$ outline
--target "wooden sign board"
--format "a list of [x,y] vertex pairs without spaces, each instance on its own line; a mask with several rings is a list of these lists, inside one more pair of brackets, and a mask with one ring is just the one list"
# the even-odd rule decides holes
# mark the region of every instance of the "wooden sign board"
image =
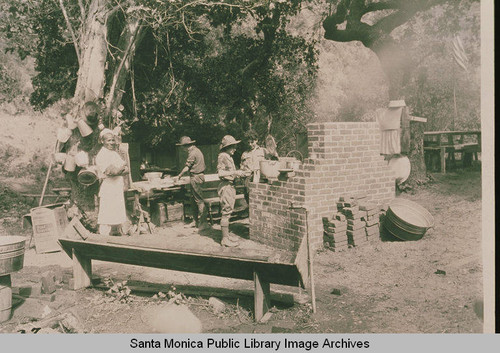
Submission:
[[33,227],[33,234],[35,243],[36,253],[42,253],[60,251],[61,249],[58,243],[58,239],[63,233],[68,223],[68,220],[65,208],[63,206],[51,209],[44,207],[39,207],[31,209],[31,219]]

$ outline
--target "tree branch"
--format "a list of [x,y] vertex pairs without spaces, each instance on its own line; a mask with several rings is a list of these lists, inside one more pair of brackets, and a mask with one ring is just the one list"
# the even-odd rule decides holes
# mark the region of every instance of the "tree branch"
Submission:
[[[365,5],[365,0],[342,0],[337,5],[336,12],[325,18],[323,22],[323,27],[325,31],[324,38],[330,40],[341,42],[360,41],[367,47],[371,47],[381,36],[386,35],[412,18],[416,13],[427,10],[434,6],[450,1],[451,0],[390,0],[383,2],[376,2]],[[371,26],[361,21],[362,16],[370,12],[391,9],[399,11],[389,14],[381,19],[375,24]],[[346,29],[339,29],[338,26],[346,21]]]
[[82,0],[78,0],[78,5],[79,3],[80,10],[82,21],[82,23],[84,23],[86,14],[85,8],[83,4]]
[[384,10],[398,9],[402,6],[401,5],[399,1],[395,1],[392,0],[384,2],[379,2],[371,3],[365,6],[364,13],[374,12]]
[[81,55],[79,46],[77,41],[76,36],[71,25],[70,21],[63,3],[63,0],[59,0],[59,5],[63,14],[67,26],[72,38],[76,53],[79,66],[80,68],[82,64],[82,62]]
[[402,0],[398,0],[398,5],[399,11],[398,11],[383,18],[373,25],[374,30],[379,30],[388,33],[393,32],[391,31],[400,26],[406,22],[413,17],[416,13],[427,10],[434,6],[450,1],[451,0],[430,0],[408,1],[404,3]]
[[127,24],[128,28],[130,32],[130,36],[128,40],[127,46],[124,51],[120,62],[117,68],[114,73],[112,82],[110,86],[110,90],[108,94],[108,98],[106,104],[106,109],[110,112],[113,100],[120,75],[122,70],[126,63],[129,59],[129,56],[139,34],[142,29],[140,20],[136,20],[136,22],[132,24]]

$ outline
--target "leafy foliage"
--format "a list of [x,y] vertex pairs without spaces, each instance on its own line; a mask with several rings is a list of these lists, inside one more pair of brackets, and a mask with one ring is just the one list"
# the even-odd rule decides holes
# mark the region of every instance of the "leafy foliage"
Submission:
[[[232,1],[225,3],[214,1],[196,2],[138,0],[131,2],[120,2],[120,9],[107,20],[109,46],[107,82],[111,80],[112,68],[118,65],[119,53],[117,45],[128,17],[139,17],[145,27],[145,34],[136,52],[123,99],[125,128],[137,140],[144,141],[152,147],[173,144],[180,135],[188,134],[202,143],[217,143],[224,134],[230,133],[241,138],[251,126],[263,137],[268,133],[275,134],[278,140],[293,139],[294,133],[304,129],[304,124],[313,117],[307,102],[313,93],[317,71],[315,44],[288,33],[286,27],[289,18],[300,10],[300,1]],[[35,9],[31,29],[39,35],[35,54],[38,74],[33,81],[35,90],[30,101],[38,108],[43,108],[62,98],[70,97],[74,92],[78,67],[77,55],[62,14],[54,1],[42,0]],[[81,29],[76,1],[65,4],[75,33]]]
[[76,83],[76,73],[78,70],[78,65],[76,59],[76,55],[73,44],[67,41],[64,35],[65,25],[62,14],[53,1],[47,0],[43,0],[39,2],[37,9],[33,9],[33,16],[31,21],[32,29],[38,36],[37,46],[34,55],[36,62],[37,75],[32,80],[34,88],[30,101],[37,109],[45,108],[50,105],[63,98],[68,98],[72,96]]

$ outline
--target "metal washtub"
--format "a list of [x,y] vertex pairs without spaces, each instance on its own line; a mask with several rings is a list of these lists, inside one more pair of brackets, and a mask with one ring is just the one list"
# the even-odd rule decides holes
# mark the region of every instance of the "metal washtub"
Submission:
[[25,247],[25,237],[19,236],[0,236],[0,276],[2,276],[19,270],[23,268],[24,257]]
[[434,227],[434,218],[427,210],[418,204],[412,201],[404,199],[395,199],[390,204],[385,217],[384,226],[389,233],[402,240],[418,240],[422,238],[428,229]]

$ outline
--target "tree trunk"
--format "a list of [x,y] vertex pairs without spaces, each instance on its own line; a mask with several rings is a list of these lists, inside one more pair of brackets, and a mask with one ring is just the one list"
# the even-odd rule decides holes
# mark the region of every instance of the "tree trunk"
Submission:
[[408,153],[408,157],[410,161],[411,165],[411,173],[409,177],[406,182],[408,184],[421,183],[426,181],[426,167],[424,157],[423,143],[424,133],[424,123],[414,121],[410,121],[410,149]]
[[107,7],[107,0],[93,0],[90,4],[86,21],[82,29],[80,43],[82,62],[78,72],[78,78],[74,98],[76,103],[82,105],[88,101],[93,101],[103,97],[103,91],[105,83],[105,70],[107,54],[107,44],[106,39],[107,29],[106,25]]
[[[92,0],[81,35],[81,41],[80,45],[82,62],[78,74],[78,79],[74,96],[74,101],[80,109],[86,102],[102,100],[105,94],[107,61],[108,46],[107,37],[107,18],[111,13],[107,6],[109,1],[103,0]],[[116,64],[113,68],[113,74],[106,99],[106,106],[101,118],[107,117],[112,110],[120,105],[133,57],[139,41],[142,37],[142,28],[138,19],[133,19],[125,25],[117,46],[118,52]],[[97,182],[90,186],[85,186],[79,183],[77,179],[78,172],[82,169],[77,168],[75,172],[66,173],[72,188],[72,199],[87,216],[85,220],[85,226],[90,229],[95,230],[97,226],[96,196],[99,189],[99,183]],[[101,146],[98,142],[99,130],[95,124],[91,136],[82,137],[76,128],[67,145],[67,150],[85,150],[89,155],[90,164],[93,165],[93,161]],[[103,125],[113,124],[105,119]]]

